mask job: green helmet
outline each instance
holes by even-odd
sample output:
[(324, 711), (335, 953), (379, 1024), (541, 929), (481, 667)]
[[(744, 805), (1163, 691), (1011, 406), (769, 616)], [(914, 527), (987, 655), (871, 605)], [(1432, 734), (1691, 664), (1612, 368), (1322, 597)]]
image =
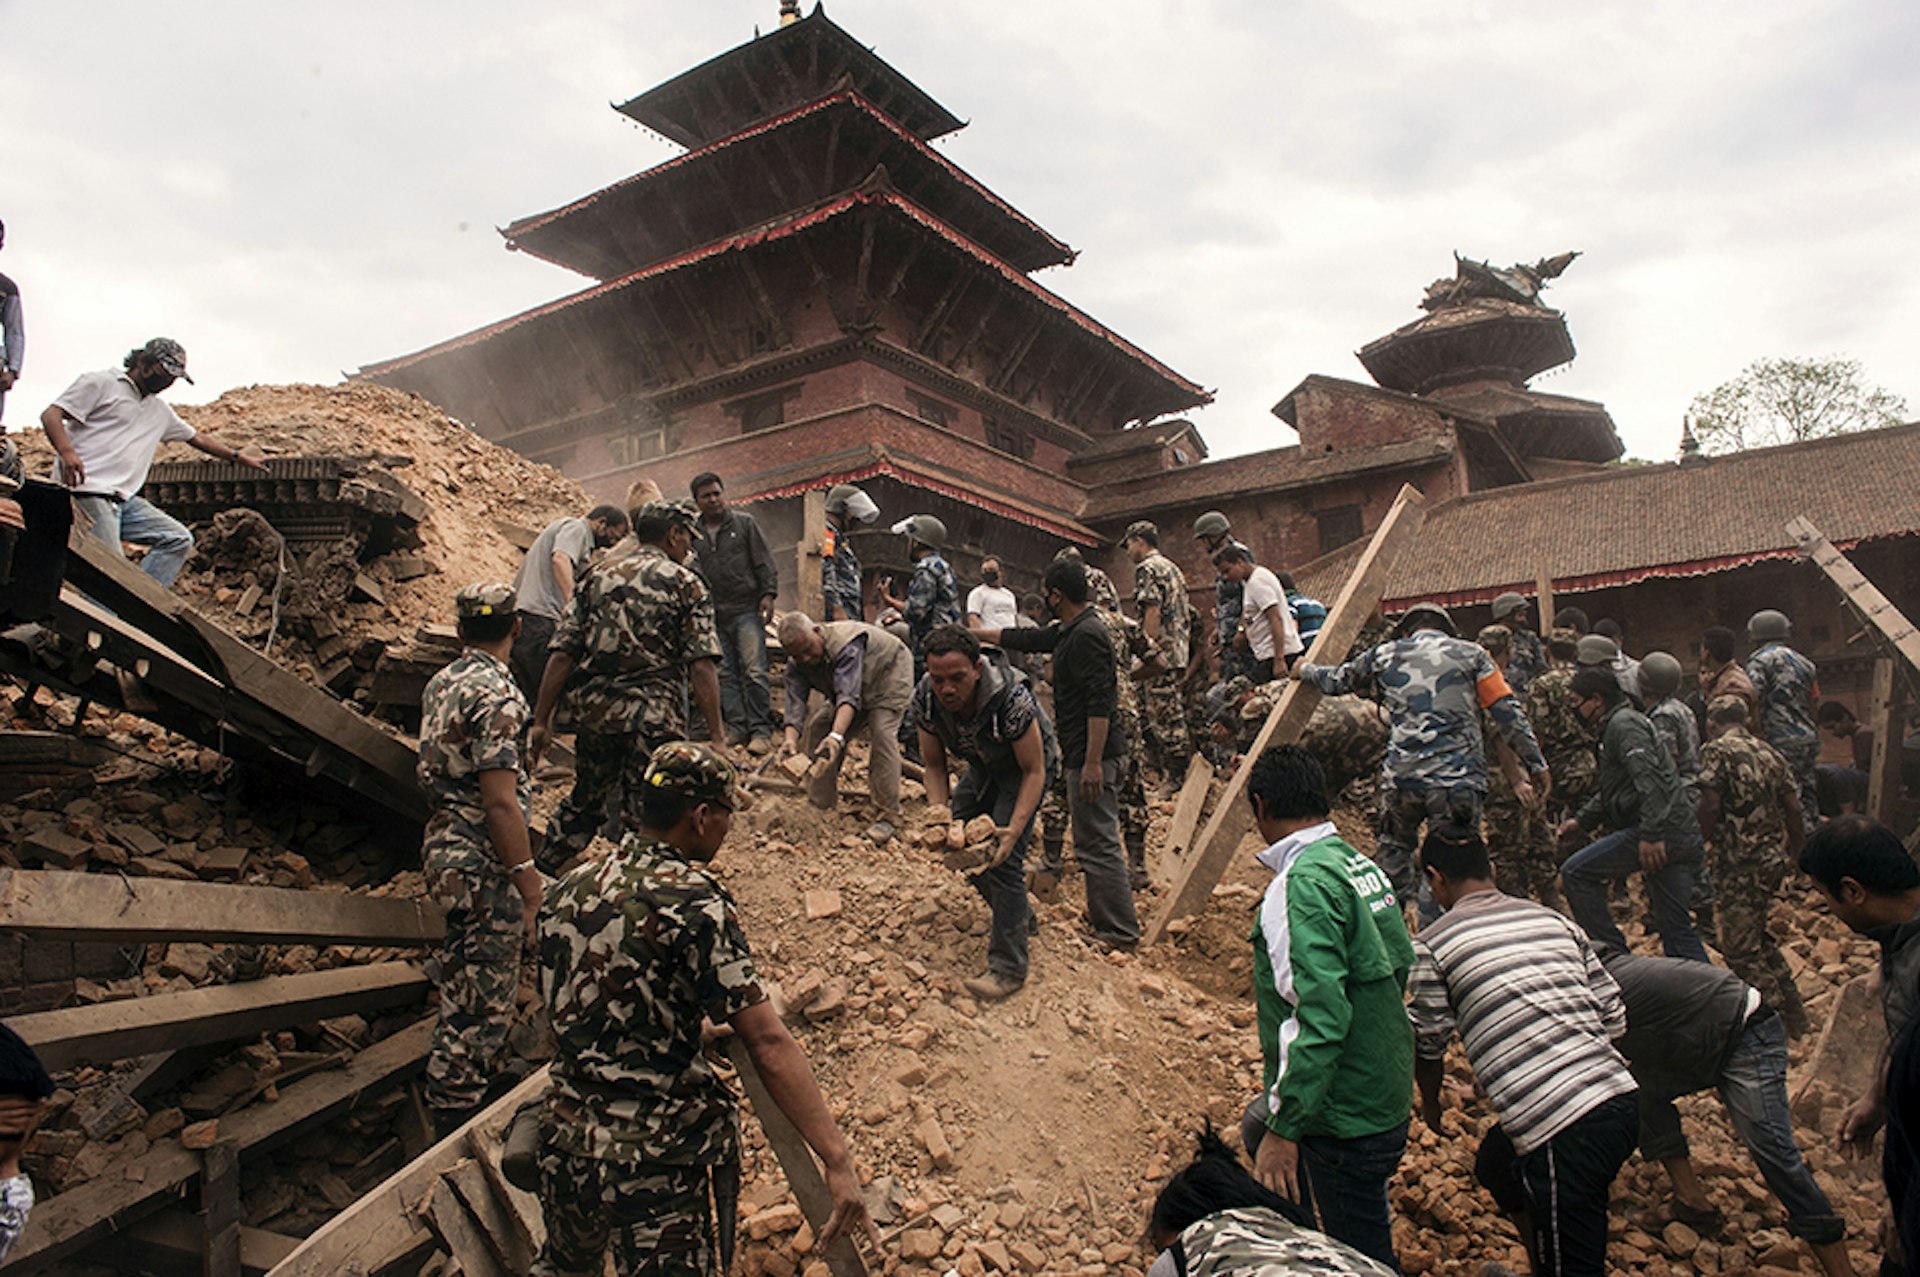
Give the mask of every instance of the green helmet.
[(947, 528), (943, 521), (932, 515), (919, 514), (911, 517), (907, 522), (906, 534), (913, 540), (937, 549), (944, 548), (948, 543), (949, 536)]
[(1497, 623), (1516, 611), (1527, 606), (1528, 600), (1522, 594), (1515, 592), (1504, 592), (1493, 600), (1491, 609), (1492, 617)]
[(1210, 510), (1199, 516), (1194, 522), (1193, 529), (1196, 538), (1202, 538), (1227, 535), (1230, 531), (1230, 524), (1226, 516), (1220, 511)]
[(1620, 651), (1614, 641), (1602, 635), (1588, 634), (1580, 637), (1577, 644), (1576, 662), (1582, 666), (1608, 666), (1620, 657)]
[(877, 519), (879, 510), (870, 497), (860, 488), (851, 484), (839, 484), (829, 488), (825, 501), (825, 508), (829, 514), (842, 514), (857, 524), (868, 524)]
[(1683, 672), (1680, 662), (1672, 655), (1662, 650), (1647, 654), (1640, 664), (1640, 683), (1643, 690), (1652, 698), (1671, 696), (1676, 694), (1681, 684)]
[(1764, 609), (1753, 614), (1748, 621), (1746, 629), (1749, 641), (1783, 641), (1790, 637), (1792, 628), (1790, 620), (1784, 613), (1774, 609)]
[(1437, 628), (1451, 636), (1458, 637), (1458, 630), (1447, 609), (1438, 603), (1423, 601), (1415, 604), (1401, 616), (1395, 630), (1398, 635), (1409, 634), (1422, 627), (1422, 618), (1426, 618), (1424, 624)]

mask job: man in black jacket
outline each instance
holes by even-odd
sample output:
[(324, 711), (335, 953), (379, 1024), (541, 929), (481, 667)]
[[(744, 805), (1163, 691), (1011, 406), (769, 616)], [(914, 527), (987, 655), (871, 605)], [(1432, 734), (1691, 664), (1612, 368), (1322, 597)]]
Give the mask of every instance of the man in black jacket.
[(1106, 626), (1089, 603), (1089, 584), (1083, 563), (1057, 558), (1043, 576), (1043, 597), (1056, 622), (1040, 629), (974, 629), (975, 638), (1011, 651), (1052, 652), (1055, 711), (1063, 764), (1070, 781), (1067, 789), (1074, 851), (1086, 879), (1089, 940), (1100, 947), (1130, 950), (1138, 945), (1139, 930), (1118, 823), (1118, 773), (1127, 748), (1124, 732), (1113, 722), (1116, 704), (1116, 655)]
[(779, 585), (777, 567), (754, 516), (728, 507), (721, 478), (709, 471), (696, 477), (689, 486), (700, 513), (695, 539), (698, 568), (711, 593), (722, 651), (721, 704), (729, 744), (746, 744), (750, 752), (759, 756), (770, 750), (773, 727), (766, 650), (766, 626), (771, 623)]
[(1598, 755), (1598, 792), (1558, 828), (1558, 837), (1566, 845), (1584, 830), (1607, 832), (1571, 855), (1562, 868), (1563, 889), (1572, 915), (1594, 943), (1627, 949), (1626, 941), (1608, 910), (1607, 885), (1642, 870), (1655, 926), (1667, 956), (1705, 962), (1710, 960), (1692, 923), (1689, 905), (1694, 873), (1703, 860), (1704, 842), (1695, 812), (1673, 762), (1649, 718), (1632, 707), (1612, 670), (1590, 666), (1579, 671), (1570, 684), (1569, 699), (1577, 716), (1601, 733)]
[(1806, 1166), (1793, 1135), (1786, 1088), (1787, 1056), (1785, 1027), (1776, 1011), (1733, 973), (1704, 963), (1632, 955), (1611, 946), (1599, 947), (1600, 960), (1620, 987), (1627, 1012), (1627, 1032), (1614, 1042), (1639, 1083), (1641, 1154), (1666, 1168), (1674, 1190), (1673, 1217), (1702, 1231), (1718, 1230), (1726, 1222), (1709, 1201), (1692, 1164), (1675, 1098), (1715, 1088), (1736, 1134), (1754, 1158), (1766, 1182), (1787, 1210), (1787, 1231), (1806, 1242), (1827, 1277), (1842, 1277), (1853, 1272), (1844, 1245), (1845, 1225)]

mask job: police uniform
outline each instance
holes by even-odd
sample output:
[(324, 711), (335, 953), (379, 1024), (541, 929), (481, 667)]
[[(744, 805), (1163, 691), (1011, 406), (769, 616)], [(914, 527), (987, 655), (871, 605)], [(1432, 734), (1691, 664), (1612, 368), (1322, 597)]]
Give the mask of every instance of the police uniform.
[(933, 629), (944, 624), (960, 624), (963, 619), (958, 583), (952, 568), (938, 549), (929, 548), (928, 552), (916, 561), (905, 599), (904, 615), (909, 629), (909, 643), (914, 655), (916, 676), (924, 672), (924, 659), (921, 654), (924, 640)]
[[(1185, 771), (1189, 751), (1180, 684), (1189, 657), (1187, 614), (1190, 606), (1185, 578), (1179, 567), (1156, 549), (1135, 565), (1135, 601), (1143, 618), (1148, 607), (1159, 608), (1160, 637), (1155, 641), (1166, 670), (1145, 684), (1145, 726), (1151, 755), (1169, 781), (1178, 784)], [(1158, 536), (1153, 524), (1142, 521), (1129, 526), (1125, 537), (1130, 538), (1142, 531)]]
[(1780, 641), (1766, 642), (1747, 660), (1746, 671), (1755, 691), (1760, 709), (1759, 734), (1781, 754), (1800, 789), (1803, 809), (1810, 821), (1819, 810), (1814, 777), (1821, 747), (1814, 714), (1819, 694), (1816, 667), (1810, 659)]
[[(711, 871), (665, 843), (633, 831), (613, 854), (574, 869), (552, 888), (541, 928), (542, 990), (556, 1042), (540, 1165), (542, 1209), (549, 1237), (533, 1272), (541, 1277), (600, 1271), (610, 1244), (618, 1273), (709, 1275), (716, 1269), (708, 1196), (711, 1168), (738, 1163), (739, 1147), (736, 1095), (701, 1047), (702, 1020), (722, 1023), (766, 998), (732, 898)], [(642, 782), (730, 808), (737, 803), (733, 767), (707, 747), (675, 741), (657, 749)]]
[[(1759, 991), (1796, 1035), (1807, 1027), (1806, 1014), (1791, 972), (1768, 925), (1772, 903), (1778, 898), (1788, 866), (1785, 857), (1785, 795), (1798, 789), (1785, 761), (1775, 749), (1737, 725), (1709, 741), (1702, 750), (1698, 778), (1700, 789), (1718, 794), (1721, 814), (1707, 853), (1714, 881), (1720, 952), (1728, 968)], [(1741, 702), (1737, 696), (1717, 697), (1710, 708)]]
[[(446, 911), (445, 931), (429, 965), (438, 991), (438, 1018), (425, 1069), (427, 1102), (435, 1110), (456, 1111), (478, 1107), (492, 1079), (514, 1017), (524, 931), (523, 898), (492, 845), (481, 796), (481, 774), (492, 769), (512, 771), (522, 820), (529, 817), (531, 789), (523, 758), (530, 709), (506, 662), (471, 645), (430, 679), (424, 691), (417, 774), (432, 803), (421, 854), (427, 898)], [(456, 597), (456, 613), (462, 619), (513, 614), (516, 599), (509, 585), (466, 586)]]
[[(661, 744), (687, 735), (688, 667), (697, 660), (720, 660), (714, 609), (706, 585), (693, 569), (674, 562), (658, 545), (636, 543), (630, 550), (605, 557), (583, 576), (555, 631), (550, 650), (566, 653), (576, 664), (569, 688), (576, 733), (576, 780), (572, 791), (556, 811), (543, 861), (558, 866), (587, 847), (604, 820), (609, 799), (618, 793), (626, 825), (632, 824), (631, 802), (651, 752)], [(663, 519), (692, 525), (692, 515), (677, 503), (657, 502), (642, 507), (639, 520)]]

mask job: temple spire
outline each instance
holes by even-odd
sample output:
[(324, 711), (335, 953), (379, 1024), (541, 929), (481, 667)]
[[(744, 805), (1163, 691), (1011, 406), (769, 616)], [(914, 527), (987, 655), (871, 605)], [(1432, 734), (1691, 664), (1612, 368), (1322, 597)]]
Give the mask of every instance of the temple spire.
[(1692, 430), (1690, 417), (1683, 415), (1683, 424), (1679, 447), (1679, 462), (1684, 465), (1701, 461), (1703, 457), (1699, 443)]

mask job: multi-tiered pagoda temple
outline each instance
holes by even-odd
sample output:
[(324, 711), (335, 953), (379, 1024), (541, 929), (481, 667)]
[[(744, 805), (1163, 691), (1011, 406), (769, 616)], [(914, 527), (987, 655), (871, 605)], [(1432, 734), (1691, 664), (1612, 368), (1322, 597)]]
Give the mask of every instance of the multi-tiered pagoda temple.
[[(1093, 546), (1100, 538), (1081, 521), (1089, 493), (1076, 461), (1105, 470), (1121, 430), (1209, 401), (1209, 394), (1033, 280), (1034, 271), (1072, 262), (1073, 251), (928, 145), (962, 122), (816, 8), (617, 107), (686, 153), (564, 206), (505, 227), (508, 247), (572, 269), (596, 282), (572, 295), (358, 374), (432, 399), (491, 439), (560, 469), (601, 499), (618, 500), (644, 475), (677, 497), (697, 472), (719, 472), (735, 501), (751, 501), (788, 576), (800, 560), (788, 550), (807, 541), (800, 493), (860, 480), (882, 507), (881, 527), (915, 511), (941, 516), (954, 536), (950, 554), (964, 575), (983, 552), (1001, 555), (1024, 585), (1064, 540)], [(903, 566), (903, 546), (877, 531), (859, 553), (871, 567)]]

